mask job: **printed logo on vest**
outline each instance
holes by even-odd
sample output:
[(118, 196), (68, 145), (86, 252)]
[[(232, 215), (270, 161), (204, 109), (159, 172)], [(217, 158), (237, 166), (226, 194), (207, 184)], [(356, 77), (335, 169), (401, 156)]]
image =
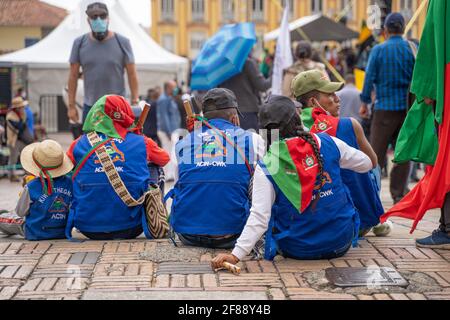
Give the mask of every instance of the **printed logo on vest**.
[[(112, 140), (111, 145), (106, 145), (106, 150), (111, 159), (114, 163), (117, 162), (124, 162), (126, 161), (124, 153), (119, 150), (114, 140), (113, 142)], [(95, 154), (95, 158), (94, 162), (95, 164), (99, 164), (101, 163), (97, 156)]]
[(333, 181), (329, 173), (327, 172), (323, 172), (323, 176), (324, 180), (323, 182), (323, 186), (317, 185), (319, 186), (315, 186), (314, 190), (320, 190), (324, 186), (328, 184), (332, 184), (333, 182)]
[(226, 157), (227, 153), (227, 151), (224, 145), (222, 144), (221, 139), (215, 136), (204, 136), (202, 139), (203, 142), (201, 146), (197, 148), (196, 154), (195, 158), (196, 157), (197, 159), (202, 158), (200, 159), (207, 158)]
[[(330, 184), (330, 186), (333, 182), (331, 177), (329, 173), (327, 172), (323, 172), (324, 180), (323, 186), (316, 186), (315, 185), (314, 190), (316, 193), (314, 194), (312, 199), (314, 200), (317, 198), (317, 194), (318, 195), (320, 199), (335, 195), (332, 188), (327, 190), (325, 189), (324, 188), (325, 185)], [(319, 192), (318, 193), (319, 190), (323, 190)]]
[(62, 213), (67, 212), (69, 206), (65, 202), (63, 198), (61, 197), (56, 197), (51, 206), (49, 210), (50, 213)]

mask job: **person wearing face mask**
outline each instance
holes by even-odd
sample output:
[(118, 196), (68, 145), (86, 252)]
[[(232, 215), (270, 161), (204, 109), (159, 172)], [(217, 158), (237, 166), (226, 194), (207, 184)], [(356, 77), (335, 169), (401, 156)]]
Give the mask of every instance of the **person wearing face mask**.
[(377, 157), (369, 142), (365, 136), (361, 125), (355, 118), (339, 118), (340, 104), (340, 99), (335, 93), (343, 88), (344, 83), (332, 82), (325, 78), (321, 72), (317, 70), (313, 70), (298, 74), (293, 80), (291, 86), (292, 92), (297, 101), (310, 110), (304, 114), (310, 114), (312, 125), (310, 128), (311, 133), (319, 133), (323, 132), (338, 138), (346, 143), (350, 146), (363, 152), (370, 158), (377, 170), (366, 173), (356, 173), (352, 171), (343, 169), (341, 171), (343, 182), (349, 189), (355, 206), (360, 216), (361, 223), (360, 228), (360, 234), (365, 235), (373, 228), (374, 234), (378, 236), (387, 236), (390, 232), (393, 226), (388, 222), (384, 224), (380, 224), (380, 217), (384, 212), (379, 193), (380, 189), (378, 182), (379, 171), (377, 165)]
[(202, 124), (176, 145), (176, 158), (178, 165), (179, 178), (174, 188), (169, 194), (173, 199), (170, 222), (173, 229), (178, 235), (179, 239), (186, 245), (213, 248), (232, 248), (243, 229), (250, 210), (249, 188), (256, 162), (264, 157), (265, 149), (264, 140), (258, 134), (240, 129), (239, 111), (236, 97), (232, 91), (222, 88), (216, 88), (207, 92), (202, 101), (204, 118)]
[(74, 122), (78, 121), (78, 112), (76, 106), (76, 101), (77, 83), (80, 67), (83, 69), (84, 77), (84, 88), (83, 123), (91, 108), (98, 99), (107, 94), (114, 94), (122, 96), (126, 96), (125, 80), (124, 75), (126, 69), (131, 95), (131, 104), (135, 105), (139, 102), (138, 89), (138, 83), (134, 55), (129, 39), (121, 35), (109, 30), (109, 12), (107, 7), (104, 3), (98, 2), (90, 4), (87, 8), (86, 13), (88, 17), (87, 21), (91, 29), (91, 32), (80, 37), (74, 41), (70, 58), (70, 74), (68, 84), (68, 118)]

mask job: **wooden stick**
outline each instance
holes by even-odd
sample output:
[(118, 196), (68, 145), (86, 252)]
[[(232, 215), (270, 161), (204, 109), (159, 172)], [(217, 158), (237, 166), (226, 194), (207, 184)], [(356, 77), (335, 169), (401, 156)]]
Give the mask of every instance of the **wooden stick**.
[(183, 95), (182, 99), (183, 101), (183, 105), (185, 109), (187, 117), (192, 117), (194, 115), (193, 110), (190, 99), (190, 96), (186, 94), (187, 95)]
[(236, 275), (239, 275), (241, 272), (241, 268), (236, 265), (230, 264), (232, 263), (224, 262), (222, 268), (215, 269), (214, 271), (217, 272), (221, 270), (226, 270)]
[(232, 263), (224, 262), (224, 264), (223, 264), (225, 269), (236, 275), (239, 275), (241, 272), (241, 268), (239, 266), (231, 264)]
[(151, 109), (151, 105), (144, 101), (141, 101), (140, 103), (140, 107), (143, 103), (144, 105), (142, 112), (140, 116), (137, 124), (137, 128), (142, 129), (146, 120)]
[(406, 27), (405, 30), (404, 34), (406, 35), (411, 30), (419, 16), (423, 10), (426, 6), (428, 2), (428, 0), (424, 0), (416, 11)]

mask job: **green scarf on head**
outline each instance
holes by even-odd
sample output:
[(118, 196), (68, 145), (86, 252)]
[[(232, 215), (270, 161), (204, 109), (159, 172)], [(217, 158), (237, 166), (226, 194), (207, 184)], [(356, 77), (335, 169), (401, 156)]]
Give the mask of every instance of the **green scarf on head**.
[(134, 127), (134, 116), (128, 102), (123, 97), (114, 95), (106, 95), (99, 99), (90, 110), (86, 118), (83, 128), (83, 132), (90, 132), (94, 131), (102, 133), (106, 135), (110, 138), (124, 139), (128, 131)]

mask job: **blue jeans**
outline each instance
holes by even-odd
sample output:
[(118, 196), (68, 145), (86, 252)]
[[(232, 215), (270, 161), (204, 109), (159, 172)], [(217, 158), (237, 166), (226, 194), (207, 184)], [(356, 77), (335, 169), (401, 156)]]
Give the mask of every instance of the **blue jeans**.
[(239, 236), (240, 235), (235, 235), (229, 238), (222, 239), (218, 239), (205, 236), (192, 235), (184, 234), (178, 234), (180, 241), (184, 244), (188, 246), (202, 247), (216, 249), (233, 249)]
[(91, 110), (92, 106), (90, 106), (86, 104), (84, 104), (83, 107), (83, 112), (82, 123), (84, 124), (85, 121), (90, 110)]
[(282, 254), (285, 258), (289, 258), (297, 260), (329, 260), (339, 258), (343, 256), (348, 252), (352, 245), (352, 241), (350, 243), (339, 249), (335, 250), (331, 252), (320, 254), (319, 255), (305, 256), (299, 257), (301, 256), (294, 256), (286, 253), (282, 253)]

